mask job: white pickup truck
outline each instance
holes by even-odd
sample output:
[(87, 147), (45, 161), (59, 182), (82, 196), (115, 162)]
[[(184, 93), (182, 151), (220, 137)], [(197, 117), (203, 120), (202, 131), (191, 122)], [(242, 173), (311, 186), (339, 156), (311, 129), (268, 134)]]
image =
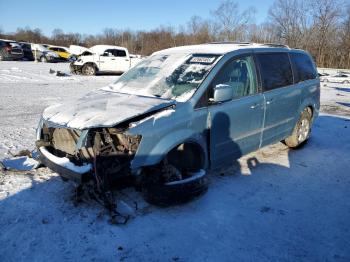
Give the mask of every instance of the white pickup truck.
[(79, 56), (77, 60), (71, 63), (70, 66), (71, 72), (76, 74), (93, 75), (97, 73), (124, 73), (132, 67), (141, 61), (141, 58), (130, 55), (127, 49), (123, 47), (116, 46), (110, 45), (96, 45), (86, 50)]

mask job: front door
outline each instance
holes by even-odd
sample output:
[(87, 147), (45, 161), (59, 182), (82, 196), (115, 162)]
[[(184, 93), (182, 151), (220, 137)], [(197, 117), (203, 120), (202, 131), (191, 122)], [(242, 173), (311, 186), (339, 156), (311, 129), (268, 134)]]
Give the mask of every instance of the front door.
[[(252, 55), (246, 55), (234, 58), (225, 64), (213, 81), (210, 87), (208, 113), (209, 113), (210, 145), (210, 150), (211, 166), (214, 168), (224, 164), (229, 164), (244, 154), (250, 152), (259, 148), (263, 124), (264, 112), (264, 98), (258, 89), (254, 60)], [(234, 95), (232, 100), (217, 104), (211, 103), (213, 95), (213, 88), (220, 84), (230, 85), (233, 89)]]
[(107, 49), (103, 54), (99, 55), (99, 70), (102, 71), (112, 71), (110, 72), (116, 71), (115, 68), (117, 68), (117, 61), (115, 56), (114, 55), (114, 49)]

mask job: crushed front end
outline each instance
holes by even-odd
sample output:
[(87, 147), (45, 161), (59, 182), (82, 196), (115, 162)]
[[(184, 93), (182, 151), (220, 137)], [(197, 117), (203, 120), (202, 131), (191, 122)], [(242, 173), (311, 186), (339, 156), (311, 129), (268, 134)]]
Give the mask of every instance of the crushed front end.
[(45, 123), (41, 123), (37, 133), (37, 138), (36, 145), (38, 149), (40, 160), (43, 164), (59, 174), (64, 179), (72, 180), (80, 184), (93, 180), (105, 188), (108, 187), (109, 183), (118, 178), (130, 175), (131, 171), (130, 167), (141, 140), (141, 136), (133, 136), (126, 134), (126, 128), (112, 128), (108, 127), (94, 128), (83, 130), (77, 130), (64, 127), (59, 127), (51, 126)]

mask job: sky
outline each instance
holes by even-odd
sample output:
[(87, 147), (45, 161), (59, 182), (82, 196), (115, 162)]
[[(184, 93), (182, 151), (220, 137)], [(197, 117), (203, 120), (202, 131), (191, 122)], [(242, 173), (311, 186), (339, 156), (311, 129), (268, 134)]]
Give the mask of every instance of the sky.
[[(101, 33), (104, 28), (110, 28), (138, 30), (150, 30), (158, 28), (160, 25), (177, 27), (186, 24), (192, 16), (196, 15), (206, 18), (210, 18), (210, 11), (216, 9), (223, 0), (174, 0), (170, 1), (162, 0), (126, 0), (122, 1), (116, 0), (49, 0), (0, 0), (0, 29), (7, 33), (16, 31), (17, 27), (23, 27), (40, 28), (44, 34), (50, 36), (54, 28), (59, 28), (66, 32), (78, 32), (82, 34), (94, 34)], [(273, 0), (248, 0), (242, 1), (236, 0), (242, 10), (251, 7), (255, 7), (256, 11), (256, 23), (262, 22), (266, 19), (269, 7), (273, 4)]]

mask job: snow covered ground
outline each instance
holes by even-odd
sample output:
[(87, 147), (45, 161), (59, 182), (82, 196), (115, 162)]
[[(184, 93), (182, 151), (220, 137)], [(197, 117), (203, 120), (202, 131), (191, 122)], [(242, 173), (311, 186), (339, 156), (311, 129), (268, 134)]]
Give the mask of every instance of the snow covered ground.
[[(83, 203), (75, 207), (71, 199), (74, 187), (72, 183), (64, 183), (57, 175), (45, 168), (27, 172), (0, 171), (0, 261), (60, 261), (64, 260), (101, 261), (350, 261), (350, 160), (350, 86), (338, 84), (322, 85), (321, 92), (322, 114), (315, 123), (310, 141), (301, 150), (291, 150), (281, 143), (263, 149), (245, 156), (237, 161), (229, 168), (211, 174), (211, 184), (207, 194), (187, 204), (168, 208), (159, 208), (145, 203), (138, 192), (131, 188), (125, 189), (117, 193), (119, 210), (133, 217), (125, 226), (108, 225), (108, 217), (100, 206), (94, 203)], [(116, 80), (118, 76), (96, 76), (92, 77), (76, 76), (59, 77), (49, 73), (49, 68), (68, 73), (68, 64), (47, 64), (27, 62), (0, 62), (0, 159), (9, 156), (8, 150), (15, 152), (21, 149), (34, 149), (34, 132), (42, 110), (50, 104), (70, 98), (78, 97), (93, 89), (101, 87)]]

